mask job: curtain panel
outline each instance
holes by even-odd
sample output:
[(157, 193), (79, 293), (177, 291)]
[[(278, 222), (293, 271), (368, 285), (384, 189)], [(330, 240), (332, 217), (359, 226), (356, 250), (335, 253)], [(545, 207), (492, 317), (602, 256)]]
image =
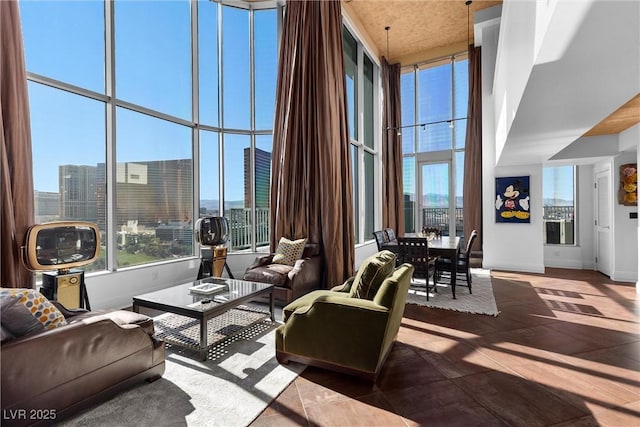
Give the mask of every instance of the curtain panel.
[(354, 235), (350, 149), (343, 55), (341, 6), (339, 1), (288, 1), (285, 13), (279, 58), (270, 188), (271, 215), (270, 247), (273, 253), (281, 236), (293, 239), (307, 237), (309, 242), (319, 243), (325, 264), (325, 287), (339, 284), (353, 274), (354, 255)]
[(399, 236), (405, 232), (403, 198), (402, 151), (401, 138), (398, 129), (401, 125), (401, 71), (400, 64), (389, 65), (387, 58), (383, 58), (382, 68), (383, 109), (382, 126), (382, 180), (383, 184), (382, 193), (382, 222), (383, 228), (393, 228)]
[(27, 84), (18, 1), (14, 0), (0, 1), (0, 116), (1, 172), (1, 238), (1, 283), (1, 287), (18, 287), (33, 288), (35, 284), (34, 275), (23, 267), (20, 258), (20, 253), (28, 226), (32, 225), (34, 220), (34, 203), (32, 169), (32, 159)]
[(481, 48), (469, 45), (468, 55), (469, 59), (469, 86), (468, 115), (465, 150), (463, 188), (464, 235), (468, 237), (473, 230), (477, 230), (478, 236), (474, 244), (476, 250), (481, 250), (483, 237), (482, 230), (482, 91), (481, 68)]

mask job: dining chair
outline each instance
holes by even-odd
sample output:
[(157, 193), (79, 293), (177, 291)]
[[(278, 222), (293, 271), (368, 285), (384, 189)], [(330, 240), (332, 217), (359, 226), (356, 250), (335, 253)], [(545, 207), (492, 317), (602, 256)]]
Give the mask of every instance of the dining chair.
[[(470, 255), (474, 242), (477, 237), (477, 230), (472, 230), (465, 249), (460, 251), (457, 261), (457, 279), (464, 280), (467, 284), (470, 293), (472, 293), (472, 277), (470, 272), (469, 261)], [(452, 271), (451, 259), (439, 258), (436, 263), (435, 281), (438, 282), (444, 277), (441, 273), (448, 273), (449, 277)]]
[(385, 228), (384, 231), (387, 235), (389, 241), (393, 241), (397, 238), (393, 229), (391, 228)]
[(429, 300), (430, 284), (429, 285), (430, 278), (433, 279), (433, 286), (430, 288), (436, 291), (435, 270), (436, 261), (438, 257), (429, 257), (428, 240), (420, 237), (397, 237), (398, 245), (398, 257), (401, 263), (408, 263), (414, 266), (413, 278), (425, 279), (426, 293), (426, 299)]
[(387, 234), (382, 230), (378, 230), (373, 232), (374, 237), (377, 245), (378, 251), (380, 251), (384, 249), (384, 244), (388, 242)]

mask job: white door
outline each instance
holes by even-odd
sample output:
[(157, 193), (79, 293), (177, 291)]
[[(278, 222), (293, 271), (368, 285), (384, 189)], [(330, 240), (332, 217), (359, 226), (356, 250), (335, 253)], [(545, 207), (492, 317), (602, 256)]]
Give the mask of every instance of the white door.
[(596, 172), (595, 179), (595, 234), (596, 256), (595, 262), (597, 270), (608, 276), (612, 274), (612, 252), (611, 229), (611, 208), (612, 204), (610, 182), (610, 171)]

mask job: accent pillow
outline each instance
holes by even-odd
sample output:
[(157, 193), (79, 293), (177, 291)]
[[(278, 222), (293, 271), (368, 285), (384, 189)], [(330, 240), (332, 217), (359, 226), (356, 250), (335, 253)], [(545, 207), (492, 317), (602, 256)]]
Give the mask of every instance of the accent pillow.
[(292, 241), (282, 236), (278, 244), (272, 263), (279, 264), (283, 264), (293, 266), (297, 260), (302, 257), (307, 239), (305, 238)]
[(384, 280), (392, 273), (395, 268), (396, 255), (386, 249), (371, 256), (362, 263), (355, 277), (351, 287), (350, 296), (354, 298), (373, 300)]
[(66, 325), (67, 323), (62, 313), (41, 294), (37, 291), (33, 289), (11, 288), (0, 288), (0, 318), (2, 326), (15, 337), (22, 336), (40, 331), (53, 329), (59, 326)]

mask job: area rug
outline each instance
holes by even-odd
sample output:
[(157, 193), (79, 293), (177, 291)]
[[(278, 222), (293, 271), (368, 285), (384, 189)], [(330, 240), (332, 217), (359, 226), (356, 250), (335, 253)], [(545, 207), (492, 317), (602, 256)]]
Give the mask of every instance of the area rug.
[(443, 284), (439, 284), (435, 293), (432, 289), (429, 294), (429, 301), (426, 300), (426, 289), (424, 280), (414, 279), (410, 288), (406, 303), (476, 314), (482, 314), (496, 316), (499, 314), (493, 292), (491, 278), (489, 270), (472, 268), (472, 294), (470, 294), (465, 282), (458, 282), (456, 288), (456, 299), (452, 298), (451, 286)]
[(162, 378), (150, 384), (145, 382), (138, 386), (118, 395), (112, 399), (61, 424), (65, 426), (218, 426), (247, 426), (304, 370), (305, 365), (291, 362), (287, 365), (280, 365), (275, 358), (275, 329), (279, 324), (264, 319), (210, 347), (206, 362), (199, 361), (193, 352), (175, 347), (167, 348), (165, 373)]

